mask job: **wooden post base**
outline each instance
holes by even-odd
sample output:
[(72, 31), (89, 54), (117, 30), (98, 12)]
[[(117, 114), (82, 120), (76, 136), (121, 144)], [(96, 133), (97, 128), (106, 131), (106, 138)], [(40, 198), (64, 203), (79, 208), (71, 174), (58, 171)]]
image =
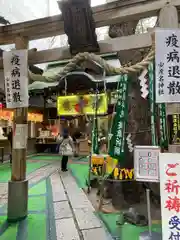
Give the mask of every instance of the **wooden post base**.
[(8, 222), (16, 222), (23, 219), (27, 217), (28, 213), (28, 180), (24, 180), (26, 181), (9, 181), (8, 184), (8, 214), (7, 218)]

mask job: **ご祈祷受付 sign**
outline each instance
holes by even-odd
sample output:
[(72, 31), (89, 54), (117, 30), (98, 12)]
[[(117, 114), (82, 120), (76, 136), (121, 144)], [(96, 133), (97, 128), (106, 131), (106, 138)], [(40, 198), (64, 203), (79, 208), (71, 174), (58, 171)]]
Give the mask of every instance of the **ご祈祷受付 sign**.
[(28, 107), (29, 103), (28, 88), (28, 51), (26, 50), (12, 50), (14, 51), (7, 52), (3, 52), (3, 60), (4, 70), (5, 84), (6, 100), (6, 104), (7, 108), (11, 108)]
[(157, 29), (155, 33), (155, 48), (156, 76), (156, 103), (163, 103), (180, 102), (180, 30), (178, 29)]
[(158, 182), (159, 180), (159, 156), (160, 150), (158, 146), (135, 146), (134, 151), (134, 174), (135, 178), (137, 181)]
[(159, 157), (160, 173), (160, 181), (161, 203), (162, 226), (163, 240), (180, 240), (180, 154), (178, 153), (160, 153)]

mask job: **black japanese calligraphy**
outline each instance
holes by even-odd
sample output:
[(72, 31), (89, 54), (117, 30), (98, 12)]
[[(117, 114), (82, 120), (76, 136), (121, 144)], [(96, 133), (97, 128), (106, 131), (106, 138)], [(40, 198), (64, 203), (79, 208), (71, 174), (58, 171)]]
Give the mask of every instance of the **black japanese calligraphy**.
[(158, 92), (159, 95), (163, 95), (164, 94), (164, 90), (163, 89), (159, 89)]
[(173, 34), (172, 35), (167, 37), (166, 40), (166, 46), (169, 47), (174, 47), (179, 48), (179, 44), (177, 35)]
[(168, 53), (167, 56), (167, 62), (175, 62), (175, 60), (178, 64), (180, 60), (179, 56), (179, 52), (178, 51), (174, 49), (173, 51)]
[(180, 66), (178, 65), (174, 66), (169, 66), (168, 73), (168, 77), (176, 78), (180, 78)]
[(158, 93), (159, 95), (163, 95), (164, 93), (164, 63), (162, 62), (161, 61), (158, 65), (159, 69), (158, 82), (159, 80), (158, 87)]
[(13, 95), (13, 101), (16, 103), (21, 102), (21, 96), (19, 92), (14, 92)]
[(161, 81), (158, 85), (159, 88), (163, 88), (164, 87), (164, 83), (162, 82)]
[(171, 95), (180, 94), (180, 82), (178, 81), (179, 82), (173, 81), (171, 82), (169, 82), (169, 84), (167, 88), (169, 89), (169, 95)]
[(16, 67), (12, 69), (11, 74), (12, 77), (20, 77), (20, 68), (18, 67)]
[(180, 51), (179, 46), (180, 48), (179, 41), (179, 36), (174, 33), (173, 32), (170, 36), (166, 37), (165, 43), (167, 47), (169, 50), (166, 56), (167, 63), (168, 79), (168, 83), (166, 86), (166, 87), (168, 90), (168, 95), (175, 96), (180, 94), (180, 80), (179, 82), (180, 76)]
[(11, 59), (11, 64), (14, 65), (20, 66), (20, 57), (18, 55), (14, 54), (13, 55)]
[(14, 80), (12, 82), (12, 89), (16, 90), (20, 90), (20, 80), (18, 79)]

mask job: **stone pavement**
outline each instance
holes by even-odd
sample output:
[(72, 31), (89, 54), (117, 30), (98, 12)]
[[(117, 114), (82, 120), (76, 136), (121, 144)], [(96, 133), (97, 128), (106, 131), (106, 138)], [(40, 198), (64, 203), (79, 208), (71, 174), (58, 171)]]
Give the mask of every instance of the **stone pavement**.
[[(42, 179), (49, 176), (52, 173), (59, 167), (59, 162), (55, 163), (42, 167), (35, 171), (31, 173), (27, 176), (27, 178), (29, 181), (29, 185), (30, 185), (34, 184), (38, 182)], [(0, 183), (0, 205), (6, 204), (7, 202), (8, 185), (8, 183)]]
[[(41, 235), (41, 240), (90, 240), (94, 239), (111, 240), (112, 238), (104, 227), (102, 222), (96, 215), (95, 210), (83, 190), (79, 188), (73, 176), (68, 172), (63, 173), (58, 171), (60, 164), (58, 161), (40, 168), (27, 176), (29, 183), (29, 198), (28, 211), (29, 213), (28, 218), (14, 225), (7, 226), (7, 228), (1, 227), (4, 225), (7, 213), (7, 199), (8, 183), (0, 183), (0, 235), (0, 239), (4, 240), (34, 240), (36, 235)], [(39, 185), (44, 186), (44, 190), (40, 187), (37, 186)]]
[(112, 239), (108, 232), (105, 230), (103, 225), (99, 218), (95, 214), (95, 210), (90, 202), (87, 197), (83, 190), (78, 187), (74, 179), (69, 172), (63, 173), (58, 171), (49, 177), (50, 179), (52, 187), (53, 200), (54, 212), (56, 231), (57, 240), (83, 240), (81, 239), (88, 240), (97, 239), (108, 240)]

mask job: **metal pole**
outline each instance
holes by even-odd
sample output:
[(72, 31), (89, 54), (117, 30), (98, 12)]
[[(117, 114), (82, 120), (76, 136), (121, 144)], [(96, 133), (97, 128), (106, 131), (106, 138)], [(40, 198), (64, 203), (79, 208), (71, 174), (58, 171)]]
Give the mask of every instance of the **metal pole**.
[[(26, 179), (26, 148), (24, 149), (13, 149), (12, 152), (12, 168), (11, 181), (9, 181), (8, 186), (8, 215), (7, 217), (8, 221), (17, 221), (26, 217), (28, 213), (28, 182)], [(27, 122), (28, 108), (17, 108), (14, 112), (13, 128), (16, 129), (16, 125), (19, 124), (27, 124)], [(17, 37), (15, 40), (15, 45), (17, 50), (23, 49), (27, 49), (28, 47), (28, 39), (24, 37)]]
[(91, 171), (92, 157), (92, 151), (90, 151), (89, 158), (89, 165), (88, 178), (88, 192), (87, 190), (88, 194), (89, 194), (91, 190)]
[(146, 189), (147, 204), (147, 211), (148, 217), (148, 221), (149, 235), (152, 236), (152, 222), (151, 213), (150, 198), (150, 190), (148, 189)]
[(156, 232), (152, 231), (152, 223), (151, 212), (150, 197), (150, 190), (148, 189), (146, 189), (147, 205), (148, 222), (148, 231), (147, 231), (140, 233), (139, 240), (162, 240), (162, 238), (161, 233)]

